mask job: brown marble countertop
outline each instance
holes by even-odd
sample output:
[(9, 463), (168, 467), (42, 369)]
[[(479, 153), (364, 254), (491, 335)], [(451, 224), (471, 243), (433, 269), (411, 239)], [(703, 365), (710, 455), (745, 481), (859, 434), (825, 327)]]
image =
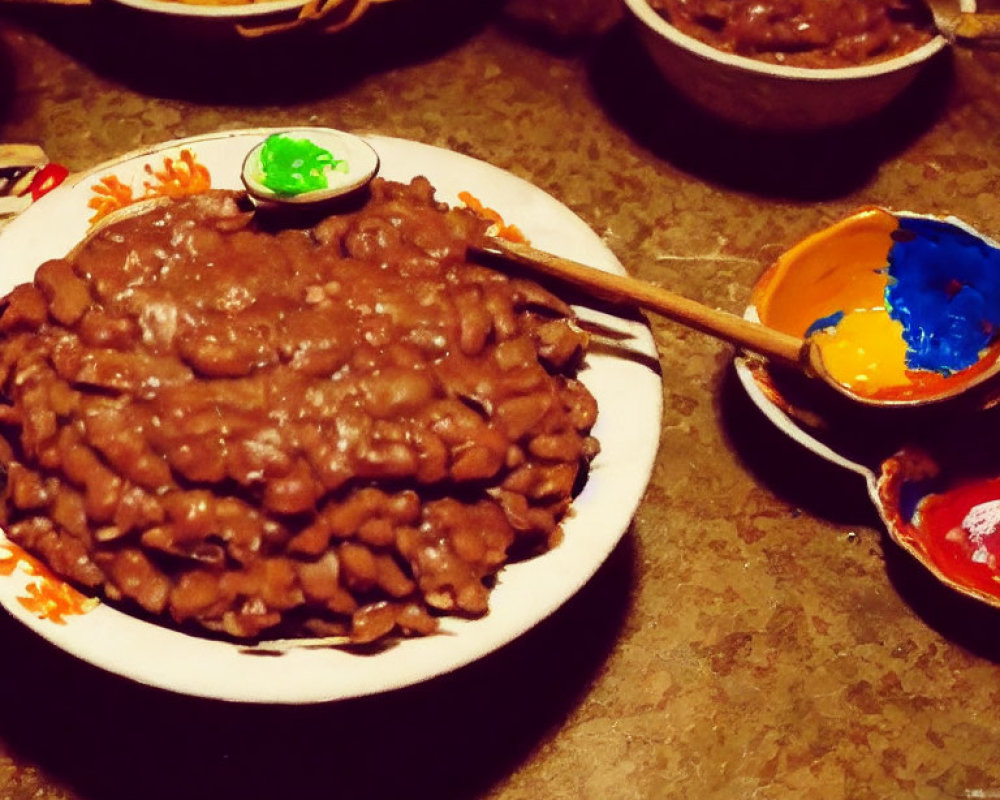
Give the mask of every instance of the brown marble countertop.
[[(0, 797), (12, 800), (163, 800), (175, 798), (491, 798), (504, 800), (806, 798), (1000, 798), (1000, 614), (948, 591), (888, 539), (857, 476), (831, 466), (781, 436), (749, 401), (732, 373), (731, 348), (665, 321), (651, 320), (661, 355), (664, 409), (658, 458), (647, 493), (621, 543), (591, 582), (548, 620), (502, 651), (452, 674), (388, 695), (309, 707), (245, 707), (172, 695), (105, 674), (55, 650), (3, 614), (0, 618)], [(89, 7), (0, 6), (0, 141), (37, 141), (53, 159), (77, 171), (145, 144), (220, 129), (314, 123), (415, 139), (475, 156), (522, 176), (564, 202), (593, 227), (632, 273), (737, 312), (762, 268), (791, 243), (863, 204), (955, 214), (988, 233), (1000, 234), (1000, 53), (958, 50), (935, 65), (887, 112), (847, 130), (800, 136), (761, 135), (729, 129), (689, 107), (659, 80), (628, 26), (584, 2), (590, 16), (573, 39), (555, 39), (517, 21), (525, 15), (493, 0), (403, 0), (374, 10), (356, 29), (336, 36), (244, 43), (100, 4)]]

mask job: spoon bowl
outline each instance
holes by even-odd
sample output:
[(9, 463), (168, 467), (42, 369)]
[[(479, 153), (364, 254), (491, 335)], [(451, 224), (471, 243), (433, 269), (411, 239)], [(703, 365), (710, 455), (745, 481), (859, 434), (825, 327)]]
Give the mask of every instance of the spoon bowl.
[(834, 389), (868, 405), (888, 407), (926, 405), (977, 391), (999, 372), (997, 332), (1000, 328), (1000, 245), (958, 220), (866, 207), (809, 236), (783, 254), (764, 274), (753, 290), (753, 308), (762, 324), (811, 340), (812, 351), (806, 358), (812, 372), (835, 376)]
[(360, 137), (331, 128), (310, 127), (293, 129), (270, 135), (249, 151), (243, 163), (241, 178), (249, 196), (259, 204), (300, 206), (325, 203), (358, 190), (367, 185), (379, 170), (379, 159), (375, 150)]

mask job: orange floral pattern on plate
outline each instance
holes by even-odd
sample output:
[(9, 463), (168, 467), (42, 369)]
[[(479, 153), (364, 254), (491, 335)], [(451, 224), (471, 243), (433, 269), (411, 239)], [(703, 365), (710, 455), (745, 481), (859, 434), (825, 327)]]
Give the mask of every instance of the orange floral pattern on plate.
[(19, 570), (31, 578), (24, 588), (25, 594), (17, 597), (18, 602), (28, 611), (38, 617), (60, 625), (65, 625), (67, 616), (85, 615), (99, 604), (98, 599), (87, 597), (57, 578), (36, 559), (16, 545), (6, 542), (0, 545), (0, 576), (9, 577)]
[(458, 199), (478, 216), (492, 223), (489, 233), (503, 239), (517, 243), (528, 243), (522, 231), (515, 225), (505, 223), (501, 215), (491, 208), (486, 207), (478, 198), (466, 191), (458, 192)]
[(208, 168), (199, 163), (195, 155), (188, 149), (183, 149), (178, 160), (165, 156), (163, 167), (158, 170), (147, 164), (144, 169), (152, 180), (143, 181), (144, 193), (136, 198), (131, 186), (122, 182), (116, 175), (105, 176), (91, 188), (95, 195), (88, 203), (89, 208), (94, 209), (95, 213), (90, 220), (91, 225), (111, 213), (141, 200), (159, 197), (178, 198), (203, 193), (211, 189), (211, 176)]

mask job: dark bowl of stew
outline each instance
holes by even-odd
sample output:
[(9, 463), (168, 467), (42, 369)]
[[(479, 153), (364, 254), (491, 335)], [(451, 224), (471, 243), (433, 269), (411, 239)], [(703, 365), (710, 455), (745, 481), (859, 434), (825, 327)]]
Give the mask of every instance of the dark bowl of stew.
[[(877, 112), (907, 88), (925, 65), (947, 47), (947, 41), (935, 30), (931, 16), (921, 0), (625, 0), (648, 52), (665, 78), (683, 95), (719, 117), (743, 126), (776, 130), (809, 130), (851, 123)], [(975, 0), (963, 0), (964, 10), (975, 11)]]

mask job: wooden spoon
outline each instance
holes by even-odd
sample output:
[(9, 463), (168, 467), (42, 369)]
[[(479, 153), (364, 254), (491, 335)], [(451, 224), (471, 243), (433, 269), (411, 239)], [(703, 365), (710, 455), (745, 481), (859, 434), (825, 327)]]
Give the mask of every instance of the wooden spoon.
[(794, 336), (726, 312), (711, 308), (659, 287), (628, 276), (606, 272), (520, 244), (494, 238), (479, 251), (503, 258), (581, 288), (603, 299), (630, 304), (659, 313), (674, 321), (720, 339), (802, 370), (855, 402), (874, 407), (911, 407), (940, 402), (965, 393), (1000, 373), (1000, 360), (995, 349), (991, 353), (994, 363), (974, 377), (914, 398), (884, 400), (857, 394), (831, 376), (824, 363), (821, 350), (813, 339)]

